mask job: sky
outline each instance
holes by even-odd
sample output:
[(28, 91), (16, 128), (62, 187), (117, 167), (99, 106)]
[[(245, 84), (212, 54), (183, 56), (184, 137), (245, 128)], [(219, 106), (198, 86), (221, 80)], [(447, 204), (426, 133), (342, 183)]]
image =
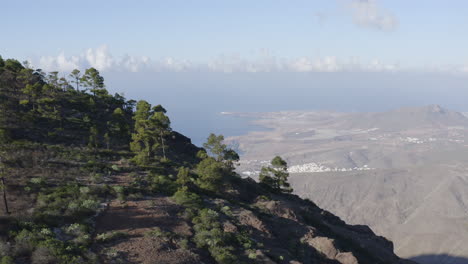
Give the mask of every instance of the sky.
[(468, 33), (468, 0), (441, 1), (437, 0), (249, 0), (223, 1), (216, 0), (124, 1), (59, 1), (55, 0), (31, 1), (2, 1), (0, 9), (4, 23), (0, 30), (0, 55), (5, 58), (15, 58), (47, 71), (60, 71), (64, 75), (75, 68), (82, 69), (93, 67), (101, 72), (110, 91), (124, 93), (128, 98), (145, 99), (154, 104), (162, 104), (168, 109), (175, 128), (195, 138), (196, 143), (209, 131), (241, 133), (246, 126), (232, 120), (220, 119), (216, 114), (222, 111), (337, 110), (342, 111), (379, 111), (410, 105), (439, 104), (459, 111), (468, 111), (464, 98), (468, 98)]
[(68, 70), (74, 67), (92, 66), (104, 71), (121, 70), (133, 72), (151, 69), (179, 71), (205, 69), (224, 72), (241, 71), (343, 71), (410, 70), (443, 70), (457, 72), (468, 71), (468, 53), (464, 52), (468, 44), (468, 37), (466, 33), (468, 2), (463, 0), (442, 1), (438, 0), (304, 0), (287, 1), (283, 0), (242, 0), (230, 1), (208, 0), (134, 1), (29, 1), (20, 0), (16, 1), (4, 1), (1, 6), (2, 17), (6, 24), (1, 30), (4, 39), (0, 51), (5, 56), (31, 60), (38, 68)]

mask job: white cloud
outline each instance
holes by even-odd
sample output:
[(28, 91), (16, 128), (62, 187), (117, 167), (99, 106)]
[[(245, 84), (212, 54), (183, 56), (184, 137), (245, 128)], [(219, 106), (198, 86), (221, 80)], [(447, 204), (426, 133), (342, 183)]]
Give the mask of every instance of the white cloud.
[[(222, 55), (215, 58), (209, 61), (206, 66), (210, 71), (230, 73), (228, 72), (249, 72), (253, 73), (258, 72), (266, 72), (279, 71), (284, 69), (284, 65), (279, 61), (277, 57), (271, 54), (266, 50), (261, 50), (259, 54), (251, 56), (250, 55), (250, 59), (245, 58), (238, 54), (228, 55)], [(205, 68), (202, 65), (201, 68)]]
[(303, 72), (333, 72), (342, 71), (345, 67), (338, 61), (336, 57), (332, 56), (326, 56), (328, 57), (319, 58), (315, 59), (304, 57), (292, 60), (287, 63), (287, 68), (292, 71)]
[(151, 61), (149, 57), (144, 56), (140, 57), (127, 55), (124, 55), (119, 64), (124, 69), (126, 69), (131, 72), (136, 72), (141, 71), (150, 67), (151, 63)]
[(218, 56), (204, 62), (195, 62), (190, 60), (171, 57), (153, 59), (146, 56), (139, 56), (125, 55), (121, 57), (114, 57), (109, 51), (108, 47), (104, 45), (95, 49), (91, 48), (84, 50), (80, 55), (72, 56), (67, 56), (62, 52), (56, 56), (42, 56), (37, 61), (29, 60), (33, 67), (42, 69), (46, 71), (54, 71), (69, 72), (76, 68), (82, 70), (93, 66), (100, 71), (127, 72), (174, 72), (203, 71), (229, 73), (238, 72), (256, 73), (261, 72), (396, 72), (400, 71), (415, 72), (434, 72), (464, 74), (468, 74), (468, 65), (422, 65), (418, 68), (402, 66), (398, 63), (389, 63), (376, 58), (371, 60), (364, 60), (358, 57), (340, 58), (336, 56), (313, 57), (305, 56), (290, 58), (278, 57), (265, 50), (256, 53), (247, 57), (236, 54)]
[(49, 56), (44, 56), (39, 59), (38, 69), (39, 68), (49, 70), (70, 71), (76, 68), (79, 68), (79, 57), (74, 56), (67, 58), (63, 52), (56, 56), (57, 57)]
[(36, 61), (32, 60), (30, 61), (34, 67), (49, 71), (60, 71), (69, 72), (75, 69), (83, 69), (93, 67), (101, 71), (126, 71), (135, 72), (150, 68), (152, 64), (151, 60), (145, 56), (132, 56), (126, 55), (119, 59), (114, 59), (113, 55), (109, 52), (107, 45), (103, 45), (96, 48), (89, 48), (77, 56), (73, 56), (67, 57), (63, 51), (57, 56), (42, 56)]
[(104, 71), (111, 68), (114, 64), (114, 60), (112, 56), (108, 51), (108, 49), (107, 45), (102, 45), (96, 49), (92, 49), (92, 48), (87, 49), (84, 56), (86, 60), (89, 64), (90, 66), (102, 71)]
[(354, 23), (360, 26), (376, 29), (380, 30), (389, 31), (395, 30), (398, 26), (398, 21), (396, 17), (390, 13), (391, 12), (377, 5), (377, 0), (352, 0), (350, 7), (352, 14)]
[(181, 60), (171, 57), (167, 57), (162, 60), (158, 62), (157, 62), (155, 70), (162, 71), (167, 71), (165, 70), (179, 72), (185, 71), (188, 71), (195, 68), (195, 66), (188, 60)]

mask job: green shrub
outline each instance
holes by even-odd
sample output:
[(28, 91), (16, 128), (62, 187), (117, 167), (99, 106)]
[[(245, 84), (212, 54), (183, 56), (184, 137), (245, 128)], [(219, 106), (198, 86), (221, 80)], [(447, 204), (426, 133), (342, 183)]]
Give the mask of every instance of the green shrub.
[(256, 250), (250, 249), (248, 250), (247, 251), (247, 255), (249, 259), (256, 259), (257, 257), (257, 255)]
[(88, 195), (91, 191), (90, 187), (84, 186), (85, 187), (80, 187), (79, 189), (80, 193), (84, 195)]
[(45, 178), (39, 177), (33, 177), (35, 178), (31, 178), (25, 187), (25, 191), (30, 192), (37, 192), (46, 187), (46, 183), (44, 179)]
[(234, 241), (231, 236), (232, 234), (223, 231), (219, 218), (219, 214), (213, 210), (205, 208), (199, 211), (199, 213), (192, 221), (194, 225), (195, 234), (193, 239), (198, 248), (207, 248), (212, 257), (219, 263), (227, 264), (234, 263), (238, 260), (233, 253), (234, 249), (232, 245)]
[(179, 239), (178, 244), (179, 246), (184, 249), (189, 249), (189, 240), (185, 238), (180, 240)]
[(160, 175), (155, 175), (151, 174), (148, 176), (148, 180), (150, 187), (151, 192), (162, 193), (168, 195), (173, 195), (177, 188), (177, 185), (174, 180), (171, 180), (168, 176)]
[(0, 264), (14, 264), (14, 259), (10, 256), (4, 256), (0, 258)]
[(146, 189), (148, 186), (148, 182), (145, 178), (144, 176), (136, 174), (137, 173), (132, 173), (128, 176), (131, 177), (133, 180), (131, 184), (132, 187), (138, 189)]
[(150, 231), (145, 234), (145, 236), (159, 238), (167, 242), (168, 242), (175, 238), (176, 235), (173, 233), (166, 231), (161, 230), (161, 228), (157, 227)]
[(68, 226), (63, 229), (64, 233), (72, 237), (71, 241), (77, 244), (78, 245), (88, 246), (91, 242), (91, 237), (89, 233), (88, 232), (88, 227), (82, 224), (76, 223)]
[(91, 199), (87, 199), (82, 201), (80, 206), (84, 209), (86, 210), (95, 211), (99, 208), (100, 203), (98, 201)]
[(237, 244), (241, 245), (244, 249), (252, 249), (256, 244), (250, 237), (248, 233), (246, 231), (242, 231), (235, 234), (235, 238), (237, 242)]
[(86, 218), (94, 215), (100, 204), (98, 197), (91, 193), (95, 190), (95, 188), (85, 187), (77, 185), (68, 185), (55, 188), (51, 188), (39, 194), (37, 200), (37, 209), (34, 213), (34, 220), (38, 223), (44, 223), (50, 225), (57, 225), (61, 224), (65, 221), (76, 222), (81, 222)]
[(125, 190), (124, 186), (113, 186), (113, 189), (117, 197), (117, 199), (121, 201), (122, 202), (126, 200)]
[(14, 255), (21, 256), (23, 256), (30, 255), (33, 251), (37, 243), (38, 239), (37, 235), (30, 231), (25, 229), (23, 229), (17, 234), (15, 238)]
[(232, 253), (234, 249), (231, 247), (223, 247), (216, 246), (208, 248), (211, 255), (218, 263), (223, 264), (232, 264), (237, 262), (237, 257)]
[(90, 179), (91, 183), (95, 184), (99, 184), (104, 182), (104, 177), (102, 173), (98, 173), (92, 172), (89, 177), (90, 177)]
[(226, 215), (227, 216), (232, 217), (233, 215), (230, 207), (228, 206), (224, 206), (220, 208), (220, 211)]
[(202, 201), (200, 197), (200, 196), (195, 193), (188, 191), (188, 187), (180, 187), (178, 191), (174, 193), (172, 197), (174, 201), (178, 204), (188, 207), (193, 208), (199, 207)]

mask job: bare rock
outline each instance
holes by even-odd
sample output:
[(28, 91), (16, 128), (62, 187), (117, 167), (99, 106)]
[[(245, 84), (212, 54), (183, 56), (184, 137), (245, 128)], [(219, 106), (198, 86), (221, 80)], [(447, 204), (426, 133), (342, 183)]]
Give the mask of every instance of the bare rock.
[(318, 251), (325, 255), (327, 258), (331, 259), (335, 259), (336, 255), (338, 254), (338, 250), (336, 248), (334, 244), (334, 240), (326, 237), (316, 237), (307, 241), (306, 242), (313, 247)]
[(360, 263), (358, 261), (352, 253), (348, 252), (340, 252), (342, 253), (338, 253), (335, 258), (336, 260), (343, 264), (356, 264)]

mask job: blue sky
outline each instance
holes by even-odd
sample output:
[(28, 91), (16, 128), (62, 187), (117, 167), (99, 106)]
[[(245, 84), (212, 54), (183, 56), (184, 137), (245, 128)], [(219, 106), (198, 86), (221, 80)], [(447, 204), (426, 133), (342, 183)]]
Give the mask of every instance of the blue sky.
[[(8, 26), (1, 28), (3, 40), (0, 49), (0, 55), (30, 60), (36, 65), (46, 68), (58, 67), (68, 71), (70, 67), (56, 62), (56, 57), (62, 55), (66, 62), (73, 61), (72, 57), (82, 57), (75, 60), (74, 66), (97, 66), (108, 71), (120, 67), (127, 62), (123, 57), (127, 55), (136, 64), (157, 64), (163, 68), (169, 59), (190, 69), (217, 61), (218, 64), (235, 64), (242, 60), (258, 65), (273, 57), (282, 64), (295, 66), (278, 68), (285, 69), (319, 71), (351, 70), (356, 63), (366, 70), (377, 63), (384, 69), (426, 70), (434, 68), (461, 72), (468, 64), (468, 35), (465, 30), (468, 23), (468, 2), (463, 0), (442, 1), (438, 0), (299, 0), (295, 1), (247, 0), (225, 1), (214, 0), (128, 1), (20, 1), (2, 2), (2, 17)], [(111, 57), (114, 61), (100, 64), (96, 59), (86, 59), (84, 54), (91, 50), (95, 57), (106, 58)], [(296, 62), (301, 58), (307, 58), (308, 61)], [(316, 66), (307, 67), (307, 62)]]

